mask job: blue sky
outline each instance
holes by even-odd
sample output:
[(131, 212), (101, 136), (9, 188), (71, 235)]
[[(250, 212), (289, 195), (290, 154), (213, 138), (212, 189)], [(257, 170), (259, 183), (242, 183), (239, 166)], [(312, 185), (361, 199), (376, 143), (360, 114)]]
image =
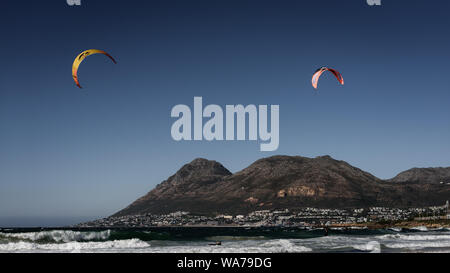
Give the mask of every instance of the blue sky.
[[(70, 7), (63, 1), (8, 1), (3, 2), (0, 12), (2, 62), (0, 77), (0, 225), (63, 225), (110, 215), (144, 194), (194, 158), (203, 157), (219, 161), (232, 171), (238, 171), (259, 158), (279, 154), (309, 156), (329, 155), (344, 160), (381, 178), (389, 178), (410, 167), (450, 166), (450, 99), (448, 69), (450, 41), (448, 33), (450, 4), (447, 0), (424, 1), (412, 0), (382, 1), (382, 7), (370, 7), (362, 0), (277, 1), (217, 0), (106, 1), (84, 0), (80, 7)], [(174, 120), (170, 116), (171, 107), (178, 104), (193, 105), (193, 96), (203, 96), (203, 104), (276, 104), (280, 105), (280, 146), (276, 152), (260, 152), (258, 142), (174, 142), (169, 131)], [(91, 56), (82, 64), (79, 73), (82, 90), (76, 88), (71, 76), (71, 66), (74, 58), (82, 51), (90, 48), (105, 49), (118, 60), (117, 66), (104, 56)], [(340, 86), (331, 75), (322, 76), (317, 92), (310, 85), (312, 73), (322, 65), (337, 68), (345, 78), (345, 86)]]

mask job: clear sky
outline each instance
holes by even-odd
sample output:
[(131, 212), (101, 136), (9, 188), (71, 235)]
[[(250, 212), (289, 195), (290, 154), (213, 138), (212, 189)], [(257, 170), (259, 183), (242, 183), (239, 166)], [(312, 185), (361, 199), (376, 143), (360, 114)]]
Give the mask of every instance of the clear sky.
[[(29, 225), (64, 225), (107, 216), (123, 208), (172, 174), (184, 164), (198, 157), (217, 160), (234, 173), (260, 158), (278, 154), (309, 156), (329, 155), (348, 162), (381, 178), (391, 178), (399, 172), (413, 167), (450, 166), (450, 79), (449, 75), (450, 47), (450, 2), (446, 0), (383, 0), (380, 7), (369, 7), (364, 0), (247, 0), (167, 0), (153, 1), (83, 0), (80, 7), (69, 7), (65, 0), (41, 1), (2, 1), (0, 12), (0, 46), (2, 53), (0, 72), (0, 226)], [(171, 107), (178, 104), (193, 105), (193, 96), (203, 96), (203, 104), (280, 104), (280, 146), (276, 152), (260, 152), (258, 142), (174, 142), (169, 131), (174, 120), (170, 116)], [(106, 50), (118, 60), (117, 66), (102, 55), (88, 57), (81, 66), (79, 74), (82, 90), (76, 87), (71, 76), (71, 63), (81, 51), (93, 48)], [(345, 86), (340, 86), (330, 73), (322, 77), (316, 92), (310, 84), (312, 73), (322, 65), (339, 69), (345, 80)]]

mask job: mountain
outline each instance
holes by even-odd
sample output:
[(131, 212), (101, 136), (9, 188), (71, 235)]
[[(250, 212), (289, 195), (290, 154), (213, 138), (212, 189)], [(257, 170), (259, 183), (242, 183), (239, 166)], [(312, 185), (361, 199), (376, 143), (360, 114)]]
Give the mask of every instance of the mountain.
[(392, 182), (402, 183), (405, 182), (412, 182), (431, 183), (435, 183), (435, 184), (443, 182), (444, 183), (450, 183), (450, 167), (448, 168), (415, 168), (402, 172), (392, 179), (389, 180)]
[[(242, 214), (257, 210), (270, 209), (294, 209), (298, 207), (341, 208), (378, 206), (395, 207), (406, 207), (440, 205), (450, 198), (450, 187), (445, 184), (427, 182), (436, 180), (428, 177), (428, 171), (418, 169), (410, 176), (401, 174), (392, 180), (382, 180), (343, 161), (336, 160), (328, 156), (309, 158), (297, 156), (274, 156), (258, 160), (245, 169), (233, 174), (218, 162), (204, 159), (197, 159), (185, 165), (171, 177), (161, 183), (147, 194), (112, 216), (120, 216), (149, 213), (156, 214), (165, 214), (177, 211), (188, 211), (192, 213), (210, 215), (226, 213), (231, 214)], [(409, 177), (416, 178), (410, 181)]]

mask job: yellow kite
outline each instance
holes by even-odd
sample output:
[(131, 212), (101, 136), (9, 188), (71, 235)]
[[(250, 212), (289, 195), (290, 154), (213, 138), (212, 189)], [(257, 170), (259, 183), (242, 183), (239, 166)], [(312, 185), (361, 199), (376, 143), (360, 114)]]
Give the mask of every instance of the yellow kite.
[(92, 49), (91, 49), (83, 52), (77, 56), (73, 63), (72, 71), (72, 75), (75, 82), (78, 87), (81, 88), (81, 86), (79, 83), (77, 74), (78, 68), (81, 63), (87, 56), (95, 54), (103, 54), (107, 56), (116, 64), (116, 62), (114, 58), (106, 52), (102, 50)]

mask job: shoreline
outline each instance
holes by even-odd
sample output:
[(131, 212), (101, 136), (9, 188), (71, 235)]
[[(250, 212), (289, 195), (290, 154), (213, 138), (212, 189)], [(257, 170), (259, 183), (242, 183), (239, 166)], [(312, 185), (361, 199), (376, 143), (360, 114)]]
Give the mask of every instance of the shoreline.
[(330, 225), (331, 228), (336, 227), (350, 228), (355, 227), (365, 227), (369, 229), (377, 229), (400, 228), (404, 228), (409, 229), (413, 228), (424, 227), (432, 229), (446, 228), (450, 228), (450, 219), (448, 220), (438, 220), (432, 221), (434, 220), (424, 221), (407, 221), (389, 222), (365, 223), (355, 224), (338, 224)]
[(0, 232), (5, 231), (18, 230), (41, 231), (58, 229), (59, 230), (80, 230), (78, 231), (89, 230), (127, 229), (140, 230), (138, 229), (176, 228), (216, 228), (220, 229), (233, 228), (247, 229), (258, 228), (294, 228), (305, 229), (312, 228), (316, 229), (331, 228), (366, 228), (371, 230), (382, 229), (397, 228), (410, 229), (424, 227), (431, 229), (450, 228), (450, 219), (446, 220), (412, 221), (384, 222), (353, 223), (349, 224), (334, 224), (326, 226), (322, 225), (298, 226), (267, 226), (223, 225), (189, 225), (181, 226), (177, 225), (157, 226), (145, 226), (141, 227), (123, 226), (105, 226), (79, 227), (75, 226), (57, 227), (0, 227)]

